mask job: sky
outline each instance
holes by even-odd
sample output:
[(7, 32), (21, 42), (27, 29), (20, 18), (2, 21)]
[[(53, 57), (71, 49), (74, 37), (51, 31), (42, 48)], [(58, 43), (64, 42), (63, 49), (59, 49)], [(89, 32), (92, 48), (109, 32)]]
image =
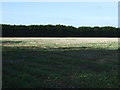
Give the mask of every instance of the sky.
[(28, 25), (45, 25), (50, 24), (55, 25), (57, 24), (75, 26), (75, 27), (84, 26), (112, 26), (117, 27), (118, 25), (118, 3), (116, 2), (2, 2), (2, 23), (5, 24)]
[(120, 27), (120, 0), (118, 3), (118, 27)]

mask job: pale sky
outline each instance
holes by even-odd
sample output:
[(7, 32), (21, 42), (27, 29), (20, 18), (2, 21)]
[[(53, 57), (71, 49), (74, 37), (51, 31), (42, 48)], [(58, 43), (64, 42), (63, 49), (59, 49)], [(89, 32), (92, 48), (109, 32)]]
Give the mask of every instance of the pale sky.
[(29, 25), (33, 24), (42, 25), (52, 24), (54, 25), (58, 24), (67, 25), (71, 25), (76, 27), (83, 26), (112, 26), (117, 27), (118, 25), (118, 2), (2, 2), (2, 23), (5, 24), (16, 24)]

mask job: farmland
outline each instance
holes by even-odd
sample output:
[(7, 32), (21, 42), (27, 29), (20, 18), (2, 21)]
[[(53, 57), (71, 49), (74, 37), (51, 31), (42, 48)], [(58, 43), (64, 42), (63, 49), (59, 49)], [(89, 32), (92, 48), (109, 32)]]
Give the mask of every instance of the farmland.
[(0, 39), (0, 43), (2, 47), (2, 62), (3, 66), (2, 79), (2, 84), (3, 88), (119, 88), (120, 82), (119, 83), (118, 64), (118, 38), (16, 38), (12, 37), (14, 38), (4, 38)]

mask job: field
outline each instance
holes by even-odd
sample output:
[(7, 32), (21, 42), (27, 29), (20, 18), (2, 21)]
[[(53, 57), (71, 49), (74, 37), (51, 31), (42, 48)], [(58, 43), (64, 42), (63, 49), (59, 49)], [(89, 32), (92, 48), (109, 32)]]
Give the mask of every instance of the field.
[(2, 78), (2, 87), (5, 88), (119, 88), (120, 84), (118, 70), (118, 38), (1, 38), (0, 43), (2, 47), (2, 63), (3, 67)]

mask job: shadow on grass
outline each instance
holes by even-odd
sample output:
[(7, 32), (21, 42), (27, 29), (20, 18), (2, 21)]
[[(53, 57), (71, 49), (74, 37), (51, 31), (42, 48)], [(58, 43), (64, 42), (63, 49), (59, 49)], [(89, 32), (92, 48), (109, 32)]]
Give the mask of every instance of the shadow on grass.
[(90, 48), (92, 47), (87, 47), (83, 46), (85, 47), (65, 47), (53, 48), (48, 48), (51, 49), (64, 49), (62, 50), (66, 49), (70, 49), (68, 50), (75, 49), (83, 49)]
[(63, 61), (66, 64), (71, 62), (71, 64), (80, 66), (78, 65), (82, 62), (85, 62), (87, 67), (90, 69), (90, 68), (94, 71), (98, 72), (102, 72), (103, 71), (99, 69), (97, 70), (98, 69), (95, 70), (94, 66), (90, 65), (87, 64), (91, 63), (96, 64), (95, 67), (98, 64), (102, 66), (105, 65), (107, 66), (105, 67), (112, 65), (117, 65), (118, 61), (118, 50), (114, 50), (100, 49), (99, 47), (99, 49), (88, 47), (68, 47), (52, 48), (43, 48), (35, 47), (37, 48), (33, 47), (3, 47), (3, 62), (16, 62), (14, 63), (21, 61), (27, 61), (27, 59), (34, 59), (38, 60), (39, 58), (44, 59), (46, 59), (46, 63), (48, 61), (55, 62), (54, 60), (56, 60), (59, 62)]
[[(41, 82), (46, 82), (45, 83), (46, 84), (42, 86), (45, 87), (45, 85), (48, 85), (47, 87), (93, 87), (99, 87), (98, 84), (102, 85), (100, 87), (109, 87), (109, 85), (107, 86), (107, 83), (110, 83), (110, 86), (113, 87), (119, 85), (115, 83), (113, 83), (116, 82), (116, 79), (112, 77), (114, 76), (115, 78), (114, 73), (118, 73), (118, 52), (117, 50), (113, 50), (85, 47), (67, 47), (53, 48), (49, 48), (29, 47), (10, 47), (4, 46), (3, 49), (3, 76), (5, 75), (8, 79), (5, 79), (5, 77), (3, 77), (3, 85), (5, 87), (7, 87), (7, 84), (11, 86), (15, 87), (15, 84), (17, 85), (19, 85), (19, 83), (17, 81), (14, 85), (14, 83), (12, 83), (13, 80), (9, 78), (10, 76), (8, 75), (12, 75), (14, 76), (12, 72), (10, 71), (14, 71), (15, 70), (19, 72), (22, 72), (28, 75), (31, 75), (32, 79), (34, 76), (38, 80), (42, 78), (43, 81), (39, 81)], [(107, 80), (103, 78), (106, 77), (108, 78), (108, 82), (105, 81)], [(85, 75), (84, 74), (89, 76), (82, 76), (80, 75)], [(58, 77), (61, 79), (56, 79), (56, 77)], [(111, 74), (110, 76), (111, 71), (113, 74), (113, 75)], [(98, 79), (100, 79), (104, 80), (102, 81)], [(9, 69), (7, 72), (7, 68)], [(19, 78), (16, 79), (17, 80), (18, 79), (19, 82)], [(8, 73), (9, 71), (9, 74), (5, 74)], [(28, 79), (31, 80), (31, 78)], [(7, 83), (8, 81), (9, 83), (9, 84)], [(21, 85), (25, 86), (22, 84), (21, 84)], [(17, 75), (20, 73), (16, 74)], [(97, 81), (94, 80), (96, 80), (97, 78)], [(91, 83), (92, 80), (92, 85)], [(47, 84), (50, 84), (50, 86), (49, 85)], [(5, 66), (5, 70), (4, 68)]]
[(1, 41), (0, 43), (5, 44), (17, 44), (23, 42), (21, 41)]

